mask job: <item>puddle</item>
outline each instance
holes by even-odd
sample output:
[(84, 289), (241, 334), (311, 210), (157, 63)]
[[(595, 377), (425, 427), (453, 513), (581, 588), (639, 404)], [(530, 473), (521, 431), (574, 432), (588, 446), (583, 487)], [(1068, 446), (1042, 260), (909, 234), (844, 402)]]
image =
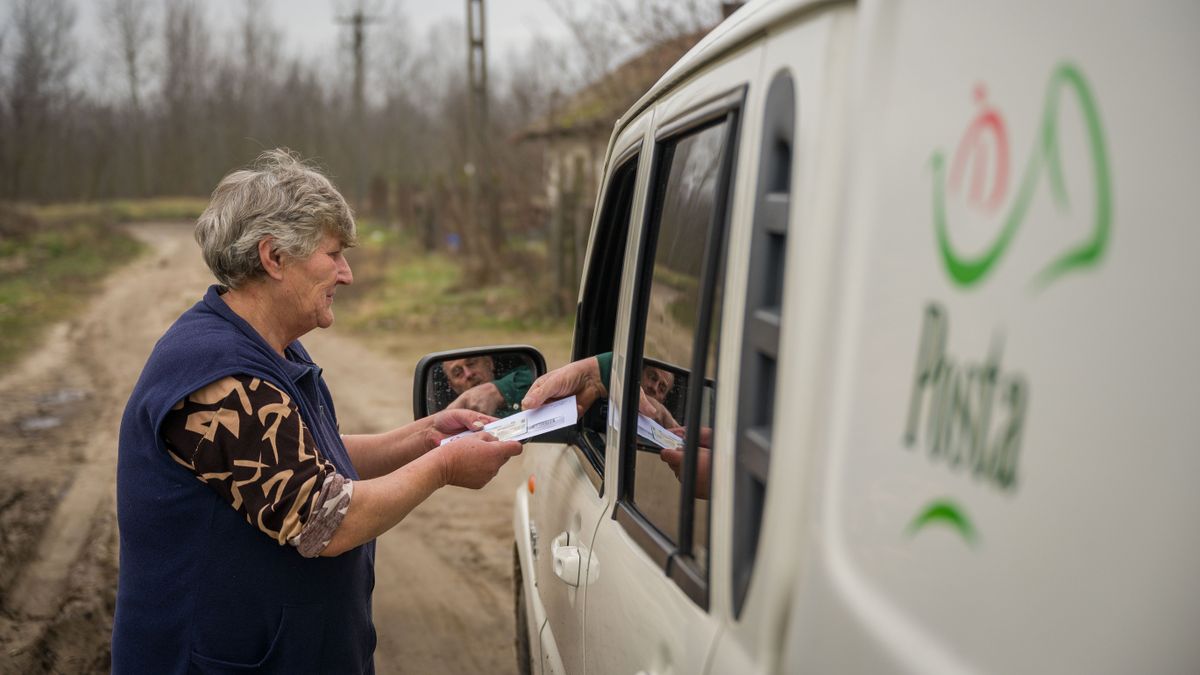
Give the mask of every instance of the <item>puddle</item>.
[(22, 419), (18, 424), (19, 429), (23, 432), (34, 432), (50, 430), (59, 427), (62, 423), (62, 418), (51, 416), (37, 416)]
[(55, 391), (40, 398), (38, 402), (44, 405), (63, 405), (80, 401), (87, 398), (89, 394), (87, 391), (80, 389), (66, 388)]

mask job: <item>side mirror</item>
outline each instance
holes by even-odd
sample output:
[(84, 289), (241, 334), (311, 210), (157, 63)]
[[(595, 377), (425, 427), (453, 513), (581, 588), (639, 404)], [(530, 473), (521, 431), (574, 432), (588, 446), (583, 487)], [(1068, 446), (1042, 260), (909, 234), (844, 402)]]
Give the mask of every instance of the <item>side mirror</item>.
[(498, 417), (504, 417), (520, 411), (520, 402), (533, 381), (546, 372), (546, 363), (542, 354), (534, 347), (522, 345), (505, 345), (453, 350), (428, 354), (418, 362), (413, 382), (413, 419), (419, 419), (455, 405)]

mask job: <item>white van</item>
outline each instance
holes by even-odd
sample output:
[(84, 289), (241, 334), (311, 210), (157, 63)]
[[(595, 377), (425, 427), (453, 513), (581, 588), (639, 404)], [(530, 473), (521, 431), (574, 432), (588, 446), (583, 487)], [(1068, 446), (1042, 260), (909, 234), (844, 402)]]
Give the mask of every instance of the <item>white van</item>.
[[(617, 123), (607, 154), (578, 308), (574, 357), (612, 351), (610, 400), (594, 407), (561, 442), (532, 442), (520, 457), (531, 480), (516, 493), (514, 517), (517, 630), (529, 670), (540, 673), (1196, 673), (1200, 671), (1200, 278), (1197, 196), (1200, 192), (1200, 2), (921, 1), (829, 2), (781, 0), (748, 3), (687, 54)], [(682, 466), (672, 467), (637, 431), (637, 391), (651, 372), (670, 385), (655, 395), (687, 438)]]

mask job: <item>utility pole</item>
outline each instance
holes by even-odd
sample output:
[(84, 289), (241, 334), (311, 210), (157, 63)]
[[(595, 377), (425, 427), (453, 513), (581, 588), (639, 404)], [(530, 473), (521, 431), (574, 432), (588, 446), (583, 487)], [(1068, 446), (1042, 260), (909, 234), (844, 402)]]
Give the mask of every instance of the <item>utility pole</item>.
[(361, 6), (348, 17), (338, 17), (337, 23), (352, 26), (352, 44), (354, 64), (353, 93), (353, 128), (354, 139), (352, 145), (354, 172), (355, 201), (360, 210), (364, 208), (366, 189), (365, 151), (366, 143), (365, 116), (365, 26), (377, 20), (366, 16)]
[[(469, 93), (467, 143), (467, 162), (464, 168), (467, 178), (469, 195), (468, 214), (473, 235), (486, 237), (487, 246), (479, 246), (480, 242), (475, 242), (476, 250), (493, 252), (500, 246), (499, 224), (493, 216), (489, 207), (492, 198), (490, 143), (487, 130), (489, 125), (485, 13), (484, 0), (466, 0), (468, 43), (468, 79)], [(489, 254), (480, 258), (485, 267), (490, 267)]]

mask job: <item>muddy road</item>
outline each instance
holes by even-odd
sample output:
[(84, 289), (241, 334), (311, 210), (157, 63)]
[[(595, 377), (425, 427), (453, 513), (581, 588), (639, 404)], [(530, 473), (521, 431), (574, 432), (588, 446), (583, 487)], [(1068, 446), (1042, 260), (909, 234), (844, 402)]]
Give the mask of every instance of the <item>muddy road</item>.
[[(186, 224), (144, 224), (132, 228), (151, 252), (109, 278), (103, 290), (78, 317), (53, 329), (39, 350), (0, 377), (0, 610), (0, 672), (106, 672), (117, 567), (114, 485), (118, 426), (124, 403), (155, 340), (181, 312), (195, 302), (211, 281)], [(440, 491), (378, 541), (374, 616), (379, 638), (375, 665), (380, 673), (513, 673), (511, 578), (511, 494), (525, 478), (512, 461), (480, 492), (449, 488)], [(522, 336), (408, 336), (372, 346), (334, 329), (306, 335), (304, 343), (323, 368), (337, 404), (342, 429), (350, 433), (384, 431), (411, 419), (411, 376), (417, 358), (429, 351), (492, 341), (518, 342)], [(533, 337), (553, 367), (565, 359), (566, 338), (547, 344)]]

